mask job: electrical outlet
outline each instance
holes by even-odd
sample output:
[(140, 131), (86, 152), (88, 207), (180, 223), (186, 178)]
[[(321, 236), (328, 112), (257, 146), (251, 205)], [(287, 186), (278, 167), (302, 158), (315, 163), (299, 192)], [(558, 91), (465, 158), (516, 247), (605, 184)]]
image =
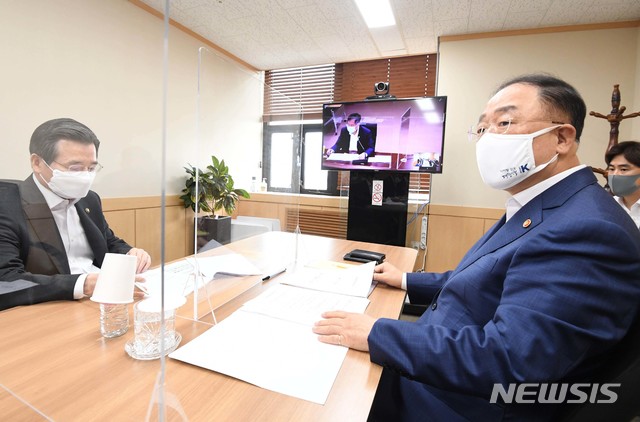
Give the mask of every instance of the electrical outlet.
[(427, 234), (427, 225), (428, 221), (427, 216), (423, 216), (422, 219), (421, 225), (420, 240), (420, 248), (424, 250), (425, 248), (426, 250)]

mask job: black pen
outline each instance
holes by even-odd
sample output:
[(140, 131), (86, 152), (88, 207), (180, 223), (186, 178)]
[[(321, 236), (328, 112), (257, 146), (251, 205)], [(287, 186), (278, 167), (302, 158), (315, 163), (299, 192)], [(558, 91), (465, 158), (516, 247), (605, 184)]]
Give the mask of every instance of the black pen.
[(277, 276), (278, 275), (284, 273), (286, 270), (286, 268), (283, 268), (271, 274), (267, 275), (262, 278), (262, 281), (266, 281)]

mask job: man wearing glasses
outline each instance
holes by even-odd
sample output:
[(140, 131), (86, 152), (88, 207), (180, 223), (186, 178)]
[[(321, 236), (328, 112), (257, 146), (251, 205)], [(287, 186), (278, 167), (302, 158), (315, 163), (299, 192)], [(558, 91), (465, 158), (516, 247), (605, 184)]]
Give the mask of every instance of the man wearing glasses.
[(137, 256), (137, 273), (145, 272), (152, 260), (146, 251), (132, 247), (114, 235), (104, 217), (99, 196), (90, 189), (95, 176), (101, 167), (97, 160), (99, 141), (94, 133), (86, 126), (72, 119), (61, 118), (44, 122), (33, 133), (30, 144), (32, 174), (23, 182), (0, 182), (0, 280), (8, 292), (0, 296), (0, 309), (16, 306), (54, 300), (70, 300), (92, 295), (105, 253), (121, 253)]
[[(578, 92), (567, 83), (549, 75), (526, 75), (506, 82), (488, 102), (473, 133), (479, 171), (486, 185), (510, 193), (505, 216), (476, 243), (452, 272), (403, 274), (389, 262), (376, 266), (373, 280), (407, 291), (411, 302), (430, 305), (416, 322), (400, 321), (338, 311), (326, 312), (313, 328), (321, 341), (370, 352), (370, 360), (384, 367), (369, 420), (438, 421), (559, 420), (565, 405), (600, 396), (593, 394), (592, 376), (599, 367), (610, 360), (612, 351), (637, 319), (640, 307), (640, 233), (630, 218), (596, 180), (591, 170), (579, 162), (577, 152), (587, 107)], [(626, 386), (622, 384), (615, 393), (622, 393)], [(507, 391), (518, 391), (511, 400)], [(613, 395), (603, 398), (610, 404)]]

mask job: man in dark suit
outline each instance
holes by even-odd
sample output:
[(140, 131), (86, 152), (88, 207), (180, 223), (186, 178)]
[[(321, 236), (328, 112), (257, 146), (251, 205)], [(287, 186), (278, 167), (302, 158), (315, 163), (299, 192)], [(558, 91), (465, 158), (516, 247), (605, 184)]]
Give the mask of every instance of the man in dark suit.
[(97, 160), (99, 140), (88, 127), (72, 119), (62, 118), (45, 122), (34, 131), (30, 144), (32, 175), (23, 181), (0, 182), (0, 280), (4, 294), (0, 295), (0, 309), (52, 300), (70, 300), (92, 295), (100, 267), (107, 252), (133, 255), (137, 257), (137, 273), (145, 271), (150, 265), (150, 256), (144, 250), (132, 247), (114, 235), (104, 217), (99, 196), (89, 189), (96, 174), (101, 167)]
[[(403, 274), (389, 262), (375, 267), (374, 281), (407, 290), (411, 303), (431, 304), (416, 322), (372, 318), (366, 315), (334, 311), (325, 313), (314, 329), (320, 340), (370, 352), (370, 360), (385, 367), (370, 414), (370, 420), (439, 421), (557, 420), (565, 405), (582, 398), (568, 391), (561, 395), (561, 384), (573, 386), (588, 383), (595, 370), (601, 366), (638, 317), (640, 306), (640, 235), (633, 222), (597, 182), (590, 168), (580, 164), (576, 153), (586, 113), (584, 101), (571, 85), (548, 75), (525, 75), (505, 83), (487, 104), (474, 133), (479, 171), (487, 185), (510, 193), (505, 216), (476, 243), (452, 272)], [(525, 386), (527, 392), (512, 401), (495, 393)], [(556, 393), (538, 394), (541, 385), (555, 384)]]
[(374, 154), (375, 146), (375, 141), (373, 138), (371, 130), (365, 127), (360, 125), (361, 119), (361, 115), (357, 113), (353, 113), (348, 116), (346, 126), (342, 128), (339, 136), (336, 142), (331, 148), (326, 151), (327, 157), (335, 152), (342, 153), (355, 153), (359, 154), (359, 159), (364, 159)]

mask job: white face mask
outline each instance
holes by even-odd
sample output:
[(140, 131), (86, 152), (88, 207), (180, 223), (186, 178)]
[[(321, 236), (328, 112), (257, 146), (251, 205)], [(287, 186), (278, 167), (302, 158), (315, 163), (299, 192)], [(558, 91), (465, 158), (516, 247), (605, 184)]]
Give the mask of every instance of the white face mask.
[(357, 130), (357, 126), (348, 126), (347, 124), (347, 129), (349, 133), (349, 134), (353, 135), (356, 131)]
[(65, 199), (79, 199), (85, 197), (88, 193), (95, 177), (95, 172), (83, 171), (75, 172), (67, 171), (63, 171), (56, 169), (52, 169), (53, 175), (51, 179), (48, 183), (48, 187), (57, 195)]
[(534, 174), (542, 170), (557, 159), (557, 154), (546, 163), (536, 166), (532, 146), (534, 138), (547, 133), (561, 126), (558, 125), (543, 129), (531, 134), (505, 134), (485, 133), (476, 144), (477, 163), (483, 182), (493, 188), (502, 190), (509, 189)]

